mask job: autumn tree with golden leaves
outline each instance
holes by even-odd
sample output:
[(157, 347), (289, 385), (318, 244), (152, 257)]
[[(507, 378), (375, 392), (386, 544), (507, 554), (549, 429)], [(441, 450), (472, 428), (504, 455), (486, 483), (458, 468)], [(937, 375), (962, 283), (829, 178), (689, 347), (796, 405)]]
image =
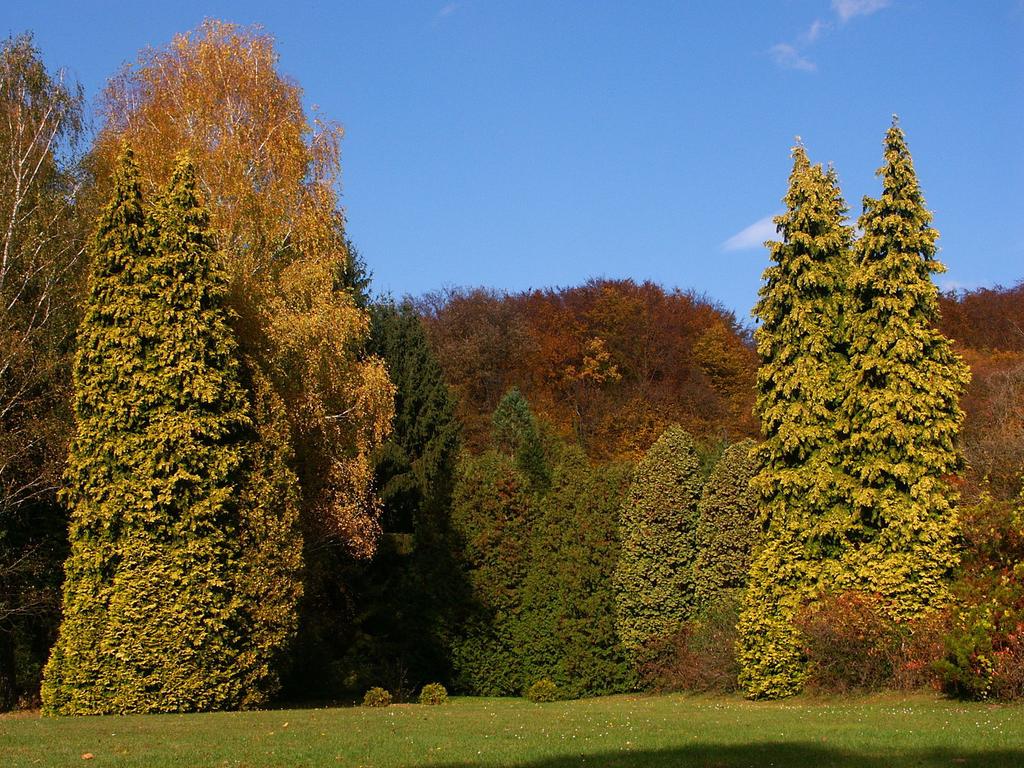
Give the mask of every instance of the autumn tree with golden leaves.
[(176, 36), (167, 47), (143, 50), (136, 62), (126, 66), (111, 80), (102, 98), (103, 125), (92, 156), (101, 187), (122, 142), (130, 143), (136, 154), (144, 192), (166, 184), (176, 152), (187, 151), (195, 162), (199, 186), (211, 209), (211, 225), (230, 277), (230, 304), (240, 345), (255, 380), (267, 382), (271, 391), (259, 396), (280, 404), (264, 411), (285, 413), (301, 487), (306, 536), (340, 545), (356, 556), (372, 556), (379, 531), (380, 505), (373, 492), (370, 455), (388, 434), (393, 413), (393, 389), (380, 359), (361, 355), (369, 330), (369, 314), (358, 307), (342, 282), (349, 256), (336, 190), (339, 173), (341, 126), (309, 117), (302, 107), (300, 86), (279, 73), (273, 39), (258, 29), (209, 20), (194, 31)]

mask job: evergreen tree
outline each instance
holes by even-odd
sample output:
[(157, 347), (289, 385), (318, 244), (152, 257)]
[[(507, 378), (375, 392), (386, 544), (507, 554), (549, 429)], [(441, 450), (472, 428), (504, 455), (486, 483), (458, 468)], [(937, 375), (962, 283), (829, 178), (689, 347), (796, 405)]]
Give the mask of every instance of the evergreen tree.
[(904, 135), (895, 120), (885, 136), (885, 163), (878, 173), (882, 179), (882, 195), (879, 199), (866, 198), (858, 224), (863, 233), (857, 244), (848, 317), (850, 345), (844, 416), (851, 426), (846, 461), (854, 483), (849, 545), (840, 575), (846, 585), (881, 595), (893, 619), (911, 619), (948, 598), (945, 580), (957, 562), (953, 541), (958, 532), (954, 492), (944, 479), (960, 467), (956, 441), (963, 414), (958, 404), (969, 380), (969, 371), (938, 329), (938, 291), (930, 276), (945, 269), (936, 259), (936, 233), (922, 195)]
[(700, 461), (693, 440), (682, 428), (674, 426), (668, 428), (640, 461), (621, 515), (621, 552), (615, 575), (618, 629), (622, 644), (635, 661), (649, 642), (670, 634), (689, 618), (694, 606), (693, 566), (696, 555), (695, 528), (703, 480)]
[(449, 658), (453, 625), (467, 594), (455, 558), (457, 548), (451, 527), (451, 501), (460, 437), (454, 403), (437, 360), (429, 346), (421, 320), (411, 304), (386, 302), (370, 306), (372, 326), (366, 351), (383, 359), (395, 389), (395, 417), (392, 434), (375, 454), (375, 484), (383, 506), (381, 547), (369, 564), (349, 564), (345, 579), (355, 604), (355, 615), (347, 630), (349, 643), (339, 643), (339, 635), (324, 633), (325, 647), (312, 652), (308, 672), (323, 677), (324, 657), (345, 644), (345, 658), (335, 665), (341, 677), (359, 680), (361, 689), (381, 683), (397, 694), (404, 687), (418, 688), (424, 683), (449, 680), (451, 673)]
[(540, 515), (531, 532), (530, 569), (523, 586), (523, 617), (520, 623), (517, 644), (521, 652), (524, 682), (527, 686), (541, 679), (552, 679), (564, 696), (605, 695), (629, 689), (631, 677), (617, 632), (614, 577), (619, 555), (618, 513), (629, 484), (631, 468), (618, 464), (591, 466), (580, 448), (564, 447), (553, 474), (551, 489), (540, 504)]
[(384, 505), (384, 529), (391, 532), (410, 532), (426, 536), (429, 529), (443, 528), (450, 503), (455, 463), (460, 443), (458, 422), (455, 413), (455, 403), (444, 380), (441, 368), (430, 347), (419, 317), (410, 303), (397, 305), (386, 303), (371, 307), (372, 327), (367, 351), (383, 359), (396, 390), (393, 433), (377, 453), (375, 483)]
[[(372, 273), (361, 254), (346, 234), (343, 238), (343, 245), (347, 257), (339, 263), (336, 280), (340, 287), (351, 295), (354, 304), (361, 309), (369, 309), (371, 304), (370, 291), (372, 280)], [(338, 228), (343, 231), (343, 221), (339, 221)]]
[(755, 313), (761, 324), (755, 335), (760, 362), (756, 408), (763, 428), (758, 473), (751, 484), (759, 498), (760, 517), (766, 529), (765, 545), (752, 565), (739, 628), (738, 654), (741, 667), (740, 683), (751, 697), (779, 697), (797, 692), (802, 684), (803, 662), (798, 634), (793, 622), (797, 610), (816, 595), (822, 584), (824, 562), (837, 563), (849, 521), (848, 482), (842, 470), (842, 445), (846, 435), (836, 414), (842, 402), (846, 360), (842, 321), (853, 231), (845, 222), (846, 208), (834, 172), (811, 164), (802, 145), (793, 149), (794, 164), (785, 201), (787, 211), (774, 219), (783, 240), (768, 243), (773, 264), (766, 270)]
[(745, 588), (752, 558), (762, 537), (757, 512), (757, 498), (749, 485), (757, 470), (756, 443), (752, 440), (744, 440), (727, 447), (706, 482), (698, 508), (698, 518), (696, 536), (698, 554), (695, 564), (695, 600), (697, 612), (702, 612), (710, 607), (725, 593), (739, 593)]
[(507, 455), (491, 450), (478, 457), (467, 456), (460, 464), (453, 502), (453, 524), (462, 542), (462, 566), (471, 590), (471, 605), (460, 627), (453, 650), (456, 686), (465, 691), (487, 696), (520, 694), (526, 684), (519, 641), (523, 602), (523, 589), (530, 567), (530, 541), (538, 515), (536, 494), (531, 491), (529, 481)]
[(551, 481), (551, 472), (545, 455), (538, 422), (527, 401), (518, 388), (513, 387), (503, 396), (492, 416), (492, 435), (494, 444), (498, 450), (514, 456), (518, 467), (530, 480), (533, 488), (538, 491), (546, 491)]
[(398, 306), (384, 303), (371, 308), (372, 326), (369, 351), (382, 357), (396, 390), (394, 432), (377, 455), (375, 480), (384, 506), (384, 531), (413, 533), (412, 553), (404, 565), (406, 583), (390, 593), (402, 609), (394, 612), (406, 620), (393, 627), (399, 653), (409, 666), (417, 684), (449, 678), (451, 672), (448, 661), (455, 617), (466, 598), (466, 588), (454, 558), (456, 547), (450, 518), (456, 462), (460, 446), (460, 428), (455, 412), (455, 402), (448, 389), (439, 363), (430, 347), (420, 317), (409, 302)]
[(93, 273), (80, 332), (74, 372), (76, 431), (69, 458), (64, 497), (72, 511), (71, 550), (66, 566), (63, 624), (46, 672), (43, 703), (49, 713), (84, 714), (197, 710), (239, 706), (244, 694), (235, 671), (241, 639), (248, 628), (234, 586), (239, 555), (237, 489), (244, 462), (241, 441), (250, 423), (232, 336), (223, 307), (227, 280), (215, 265), (206, 214), (197, 201), (192, 167), (180, 163), (152, 222), (144, 214), (135, 163), (129, 150), (124, 151), (111, 200), (101, 216), (93, 249)]

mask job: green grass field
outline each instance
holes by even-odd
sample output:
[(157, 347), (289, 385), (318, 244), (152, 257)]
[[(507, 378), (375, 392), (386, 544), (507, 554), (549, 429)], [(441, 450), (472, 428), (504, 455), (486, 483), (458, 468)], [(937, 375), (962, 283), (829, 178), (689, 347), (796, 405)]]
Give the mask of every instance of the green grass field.
[(372, 766), (382, 768), (412, 766), (529, 766), (533, 768), (567, 768), (571, 766), (751, 766), (845, 766), (867, 768), (902, 766), (1024, 766), (1024, 707), (957, 703), (924, 696), (752, 703), (738, 698), (674, 696), (620, 696), (538, 705), (518, 699), (456, 699), (444, 706), (401, 705), (375, 710), (359, 708), (301, 709), (240, 713), (52, 719), (23, 715), (0, 718), (0, 766), (136, 766), (148, 768), (198, 766)]

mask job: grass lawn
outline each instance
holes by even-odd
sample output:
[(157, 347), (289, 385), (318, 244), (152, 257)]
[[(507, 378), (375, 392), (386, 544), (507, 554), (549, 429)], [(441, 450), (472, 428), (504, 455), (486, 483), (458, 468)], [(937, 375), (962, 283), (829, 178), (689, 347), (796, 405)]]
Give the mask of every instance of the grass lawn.
[(846, 766), (862, 768), (905, 766), (1024, 766), (1024, 707), (958, 703), (927, 696), (889, 696), (823, 701), (804, 699), (755, 704), (735, 697), (673, 696), (621, 696), (537, 705), (518, 699), (458, 698), (443, 706), (399, 705), (384, 709), (342, 708), (207, 714), (48, 719), (25, 715), (0, 717), (0, 766), (136, 766), (148, 768), (199, 766), (372, 766), (382, 768), (414, 766), (526, 766), (533, 768), (567, 768), (571, 766), (750, 766)]

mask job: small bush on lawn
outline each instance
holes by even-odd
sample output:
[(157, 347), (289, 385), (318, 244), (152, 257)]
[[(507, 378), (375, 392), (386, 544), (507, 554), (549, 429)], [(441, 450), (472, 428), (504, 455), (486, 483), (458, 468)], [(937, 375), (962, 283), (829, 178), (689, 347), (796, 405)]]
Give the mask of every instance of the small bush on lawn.
[(390, 705), (392, 700), (391, 694), (386, 690), (380, 687), (372, 687), (365, 693), (363, 701), (363, 706), (370, 707), (386, 707)]
[(895, 629), (883, 616), (879, 598), (873, 595), (853, 591), (826, 596), (821, 602), (798, 613), (796, 623), (804, 639), (804, 652), (808, 661), (806, 687), (810, 692), (842, 694), (857, 691), (877, 690), (886, 686), (893, 677), (893, 649), (898, 646)]
[(422, 687), (419, 697), (419, 703), (427, 705), (440, 705), (448, 702), (448, 694), (446, 689), (441, 683), (430, 683)]
[(641, 666), (641, 683), (644, 688), (661, 692), (678, 691), (703, 691), (732, 692), (737, 689), (738, 664), (735, 653), (739, 604), (735, 596), (727, 593), (720, 595), (697, 619), (686, 623), (676, 632), (651, 642), (644, 651)]
[(936, 612), (910, 623), (896, 623), (884, 616), (880, 597), (867, 593), (850, 591), (826, 596), (821, 602), (800, 612), (797, 617), (797, 625), (804, 639), (804, 650), (808, 663), (806, 689), (811, 692), (836, 694), (883, 689), (913, 690), (927, 687), (938, 688), (936, 665), (943, 654), (949, 616)]
[(529, 686), (524, 693), (525, 698), (533, 702), (552, 702), (557, 700), (559, 694), (557, 686), (550, 680), (546, 679), (542, 679)]

